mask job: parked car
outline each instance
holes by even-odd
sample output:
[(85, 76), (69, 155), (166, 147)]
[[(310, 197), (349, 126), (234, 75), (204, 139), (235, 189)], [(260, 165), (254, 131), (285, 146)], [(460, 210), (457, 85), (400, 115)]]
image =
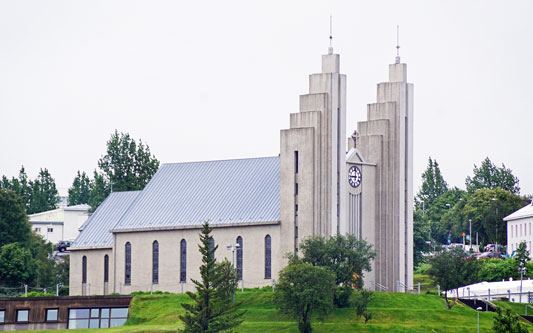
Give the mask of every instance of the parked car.
[(485, 252), (481, 254), (477, 257), (477, 259), (490, 258), (497, 258), (501, 259), (502, 257), (502, 256), (500, 252)]
[(58, 250), (58, 251), (63, 252), (69, 247), (73, 244), (72, 243), (71, 241), (59, 241), (56, 246)]

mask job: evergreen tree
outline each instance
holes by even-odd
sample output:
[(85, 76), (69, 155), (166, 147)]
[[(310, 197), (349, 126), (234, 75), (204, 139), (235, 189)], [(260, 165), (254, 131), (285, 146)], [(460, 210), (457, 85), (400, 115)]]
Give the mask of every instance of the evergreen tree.
[(22, 200), (25, 208), (28, 209), (31, 198), (31, 189), (29, 185), (29, 181), (23, 165), (21, 167), (18, 178), (12, 177), (12, 180), (8, 179), (5, 175), (2, 178), (1, 187), (12, 191), (18, 195)]
[(56, 205), (59, 201), (58, 192), (56, 186), (55, 181), (50, 174), (46, 168), (40, 170), (38, 177), (33, 181), (28, 182), (31, 189), (31, 196), (28, 208), (28, 214), (32, 214), (55, 209)]
[(91, 191), (91, 182), (89, 177), (83, 172), (78, 171), (76, 176), (71, 187), (69, 188), (68, 193), (68, 204), (71, 205), (86, 204), (89, 202)]
[(494, 317), (493, 322), (493, 332), (498, 333), (525, 333), (529, 332), (528, 328), (521, 323), (519, 317), (511, 312), (509, 309), (502, 310), (500, 307), (496, 307), (497, 316)]
[(520, 242), (514, 258), (516, 260), (520, 263), (519, 264), (525, 265), (530, 259), (529, 255), (530, 255), (529, 251), (527, 250), (527, 246), (525, 241), (521, 241), (523, 242)]
[(520, 194), (519, 179), (512, 174), (512, 170), (506, 168), (502, 163), (502, 167), (498, 167), (492, 163), (488, 157), (481, 162), (480, 168), (474, 165), (473, 173), (473, 177), (467, 176), (465, 181), (467, 190), (468, 192), (472, 193), (480, 189), (490, 189), (494, 190), (498, 187), (506, 191), (516, 194)]
[(217, 264), (214, 256), (218, 246), (211, 248), (211, 229), (207, 221), (203, 225), (200, 236), (199, 250), (202, 255), (202, 264), (200, 268), (201, 281), (192, 280), (196, 287), (197, 293), (187, 292), (187, 295), (193, 300), (193, 304), (182, 303), (182, 307), (186, 310), (185, 314), (180, 316), (185, 325), (184, 332), (215, 332), (233, 329), (241, 323), (245, 311), (238, 311), (238, 307), (241, 303), (232, 303), (231, 295), (236, 287), (235, 270), (233, 269), (228, 273), (228, 264)]

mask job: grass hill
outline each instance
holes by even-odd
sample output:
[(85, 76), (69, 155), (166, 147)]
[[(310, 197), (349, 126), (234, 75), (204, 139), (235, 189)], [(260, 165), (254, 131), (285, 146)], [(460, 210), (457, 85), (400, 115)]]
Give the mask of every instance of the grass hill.
[[(374, 317), (365, 325), (362, 318), (356, 318), (354, 308), (340, 309), (336, 310), (322, 321), (314, 318), (312, 324), (315, 332), (468, 332), (476, 332), (477, 315), (474, 310), (462, 304), (456, 305), (450, 310), (444, 309), (444, 300), (435, 295), (422, 295), (380, 292), (376, 292), (368, 309)], [(189, 301), (188, 296), (181, 294), (157, 294), (152, 295), (139, 295), (134, 298), (130, 308), (130, 317), (124, 327), (105, 330), (111, 332), (174, 332), (182, 326), (177, 316), (184, 312), (180, 304)], [(238, 328), (236, 332), (298, 332), (297, 323), (285, 316), (279, 314), (271, 304), (272, 292), (247, 290), (236, 294), (236, 300), (243, 300), (243, 306), (247, 311), (244, 323)], [(489, 332), (492, 327), (494, 313), (480, 313), (480, 332)], [(57, 333), (58, 329), (49, 332)], [(93, 330), (77, 330), (81, 331), (95, 331)]]

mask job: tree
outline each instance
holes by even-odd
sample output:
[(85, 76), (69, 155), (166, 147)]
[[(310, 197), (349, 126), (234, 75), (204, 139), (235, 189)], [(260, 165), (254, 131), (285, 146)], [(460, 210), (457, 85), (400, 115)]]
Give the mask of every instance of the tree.
[(374, 259), (376, 254), (372, 247), (372, 245), (363, 240), (359, 240), (353, 235), (337, 235), (326, 239), (320, 236), (316, 236), (305, 239), (300, 245), (303, 257), (302, 258), (303, 262), (318, 266), (327, 267), (335, 276), (335, 283), (339, 288), (335, 295), (335, 304), (340, 307), (344, 307), (349, 305), (349, 298), (353, 287), (362, 288), (364, 271), (371, 271), (371, 260)]
[(34, 181), (29, 180), (29, 186), (31, 189), (31, 196), (28, 208), (27, 210), (28, 214), (32, 214), (55, 209), (56, 205), (59, 201), (58, 193), (55, 182), (54, 178), (50, 175), (49, 171), (45, 168), (44, 170), (40, 169), (38, 176)]
[(420, 189), (415, 199), (416, 207), (418, 208), (422, 208), (422, 202), (425, 209), (429, 209), (437, 198), (443, 194), (448, 191), (448, 185), (444, 179), (442, 175), (438, 164), (436, 160), (432, 160), (429, 156), (428, 166), (422, 175), (422, 184)]
[(496, 309), (497, 314), (494, 318), (493, 323), (493, 332), (498, 333), (528, 333), (528, 328), (521, 324), (518, 316), (511, 313), (509, 309), (502, 310), (499, 306)]
[(335, 278), (334, 274), (324, 267), (313, 266), (307, 263), (298, 262), (296, 263), (291, 263), (279, 272), (279, 280), (276, 286), (274, 296), (274, 304), (281, 312), (289, 315), (298, 320), (298, 325), (300, 332), (312, 332), (311, 319), (312, 314), (324, 315), (330, 312), (333, 307), (333, 298), (335, 290)]
[(77, 175), (74, 179), (72, 186), (68, 189), (68, 204), (72, 206), (73, 205), (86, 204), (89, 202), (91, 191), (91, 183), (90, 179), (85, 172), (80, 172), (78, 169)]
[(107, 154), (98, 161), (98, 165), (104, 174), (107, 181), (112, 183), (113, 190), (118, 191), (142, 190), (155, 173), (159, 167), (159, 161), (150, 152), (149, 145), (144, 145), (140, 139), (139, 144), (126, 133), (119, 133), (116, 129), (107, 143)]
[(371, 313), (367, 312), (367, 308), (370, 302), (373, 295), (372, 291), (363, 289), (355, 293), (354, 302), (354, 303), (356, 310), (356, 315), (359, 317), (363, 316), (365, 319), (365, 324), (372, 318)]
[(513, 259), (517, 261), (520, 264), (525, 265), (530, 259), (529, 255), (530, 255), (529, 251), (527, 250), (527, 246), (525, 241), (521, 241), (523, 242), (520, 242), (517, 250), (515, 255)]
[(521, 208), (529, 202), (529, 199), (498, 188), (493, 190), (489, 189), (481, 189), (467, 196), (465, 204), (462, 210), (462, 221), (463, 225), (468, 224), (468, 220), (472, 220), (472, 229), (474, 235), (478, 231), (480, 243), (490, 243), (507, 244), (506, 222), (502, 220), (506, 216)]
[(31, 229), (22, 199), (12, 191), (3, 189), (0, 189), (0, 247), (7, 244), (17, 242), (21, 244), (25, 244), (29, 243), (31, 234)]
[(19, 286), (22, 284), (29, 284), (33, 282), (38, 273), (38, 264), (36, 260), (32, 258), (31, 251), (17, 243), (12, 243), (1, 246), (0, 250), (0, 283), (9, 286)]
[(469, 284), (473, 282), (477, 282), (477, 270), (478, 264), (477, 260), (469, 260), (465, 259), (463, 249), (455, 247), (451, 250), (442, 252), (431, 259), (431, 266), (429, 273), (433, 278), (445, 291), (445, 301), (449, 309), (454, 305), (448, 303), (447, 291), (453, 289), (457, 289), (456, 294), (458, 296), (458, 287), (460, 286)]
[(94, 212), (99, 205), (103, 202), (110, 192), (110, 188), (109, 183), (105, 180), (104, 176), (100, 174), (95, 170), (94, 173), (94, 177), (90, 185), (90, 196), (88, 202), (89, 206), (91, 206), (91, 212)]
[(28, 183), (29, 182), (27, 174), (26, 174), (24, 166), (21, 167), (18, 178), (13, 177), (10, 181), (5, 175), (2, 178), (2, 188), (11, 190), (17, 194), (23, 201), (25, 208), (29, 206), (31, 195), (31, 190)]
[(200, 236), (199, 250), (202, 255), (202, 264), (200, 268), (201, 281), (191, 280), (195, 284), (197, 293), (187, 292), (187, 295), (193, 300), (193, 304), (182, 303), (182, 307), (186, 310), (185, 314), (179, 317), (185, 324), (184, 332), (216, 332), (226, 330), (230, 330), (241, 324), (244, 311), (238, 311), (239, 302), (232, 305), (231, 296), (236, 286), (236, 273), (233, 268), (228, 269), (228, 263), (217, 264), (214, 255), (218, 247), (211, 248), (211, 238), (210, 234), (212, 230), (207, 221), (203, 225)]
[(500, 168), (493, 164), (487, 156), (481, 163), (480, 167), (474, 166), (473, 173), (473, 177), (467, 176), (465, 183), (468, 192), (472, 193), (480, 189), (489, 189), (493, 190), (499, 187), (503, 190), (510, 192), (514, 194), (519, 194), (520, 190), (518, 178), (513, 175), (511, 170), (506, 168), (504, 164)]

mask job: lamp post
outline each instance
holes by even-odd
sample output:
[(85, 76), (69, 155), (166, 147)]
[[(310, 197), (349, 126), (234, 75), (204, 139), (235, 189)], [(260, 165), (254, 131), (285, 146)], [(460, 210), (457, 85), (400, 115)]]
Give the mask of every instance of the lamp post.
[[(520, 262), (520, 267), (519, 269), (521, 277), (520, 289), (519, 302), (520, 303), (521, 303), (522, 295), (522, 290), (523, 274), (525, 273), (526, 269), (526, 267), (524, 267), (524, 263), (522, 262)], [(528, 301), (529, 303), (529, 300)]]
[(470, 250), (472, 253), (472, 233), (471, 222), (472, 222), (470, 218), (469, 221), (469, 232), (470, 246)]
[[(497, 237), (498, 231), (498, 209), (497, 204), (495, 209), (496, 213), (496, 217), (495, 232), (495, 251), (498, 252), (498, 241)], [(493, 197), (491, 200), (496, 203), (497, 199)]]
[[(227, 246), (227, 250), (231, 250), (232, 252), (232, 268), (235, 269), (235, 251), (238, 247), (239, 249), (239, 244), (230, 244), (228, 245)], [(235, 290), (233, 290), (232, 295), (232, 302), (234, 303), (235, 294)]]
[(477, 313), (477, 333), (479, 333), (479, 313), (482, 309), (483, 308), (479, 307), (476, 309)]

